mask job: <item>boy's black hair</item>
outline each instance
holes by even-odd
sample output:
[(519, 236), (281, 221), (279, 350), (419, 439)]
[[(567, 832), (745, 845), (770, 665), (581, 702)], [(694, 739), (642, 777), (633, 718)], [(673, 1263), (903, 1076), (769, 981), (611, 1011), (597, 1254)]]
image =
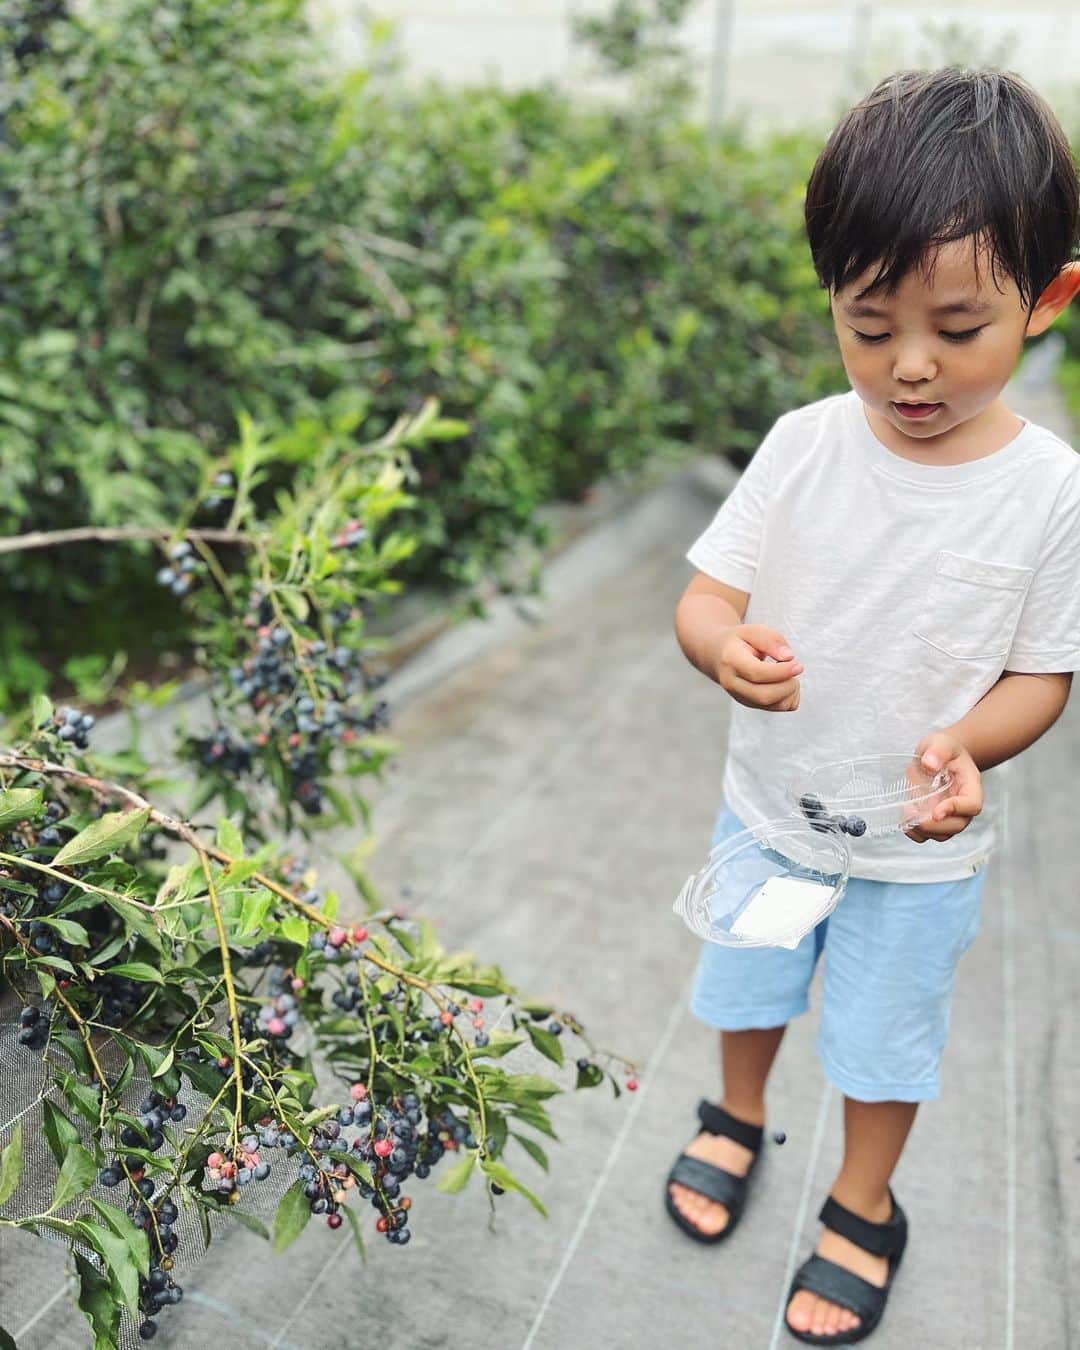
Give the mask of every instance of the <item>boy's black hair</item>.
[(1057, 119), (1042, 97), (1017, 75), (994, 69), (970, 70), (952, 67), (931, 71), (905, 71), (890, 76), (847, 113), (826, 142), (808, 181), (804, 215), (815, 268), (821, 284), (837, 291), (877, 264), (874, 280), (861, 294), (892, 292), (915, 265), (932, 268), (932, 250), (939, 245), (975, 235), (983, 242), (995, 270), (1013, 277), (1029, 314), (1043, 291), (1073, 257), (1080, 226), (1080, 189), (1070, 146)]

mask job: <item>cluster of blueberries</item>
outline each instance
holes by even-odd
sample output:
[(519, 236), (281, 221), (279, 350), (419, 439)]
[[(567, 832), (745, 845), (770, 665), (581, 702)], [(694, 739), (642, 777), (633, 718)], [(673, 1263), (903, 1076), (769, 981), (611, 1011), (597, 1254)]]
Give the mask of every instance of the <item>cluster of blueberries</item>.
[(264, 1180), (270, 1174), (271, 1164), (260, 1156), (259, 1149), (261, 1141), (266, 1148), (278, 1145), (288, 1147), (294, 1142), (291, 1135), (285, 1135), (272, 1141), (249, 1134), (241, 1139), (239, 1149), (231, 1158), (217, 1151), (210, 1154), (206, 1163), (206, 1178), (217, 1192), (230, 1198), (238, 1193), (238, 1188), (246, 1186), (252, 1182)]
[[(301, 638), (297, 644), (288, 629), (276, 621), (271, 601), (255, 590), (243, 625), (251, 631), (251, 648), (241, 662), (229, 670), (230, 683), (257, 718), (256, 728), (230, 731), (221, 726), (209, 737), (192, 738), (191, 744), (202, 765), (238, 776), (252, 771), (256, 752), (274, 742), (289, 771), (292, 795), (305, 814), (315, 816), (323, 811), (323, 796), (319, 782), (320, 751), (336, 742), (351, 744), (361, 732), (375, 732), (389, 724), (387, 703), (380, 700), (364, 716), (352, 705), (384, 683), (386, 676), (368, 671), (355, 650), (341, 642)], [(328, 614), (331, 633), (337, 633), (359, 616), (356, 608), (341, 604)], [(350, 546), (365, 535), (358, 522), (350, 522), (339, 546)], [(324, 696), (319, 708), (311, 694), (312, 683)]]
[[(70, 958), (73, 950), (45, 920), (67, 898), (70, 888), (65, 882), (41, 873), (17, 870), (0, 875), (0, 913), (29, 921), (24, 929), (31, 951), (36, 954)], [(146, 995), (145, 987), (138, 982), (109, 972), (103, 967), (95, 980), (94, 992), (101, 1005), (96, 1020), (110, 1026), (118, 1026), (132, 1016)], [(65, 811), (61, 803), (53, 799), (44, 807), (44, 823), (38, 831), (22, 826), (23, 833), (14, 833), (3, 842), (4, 851), (35, 861), (49, 861), (63, 842), (58, 826), (64, 821)], [(40, 1009), (28, 1008), (22, 1012), (28, 1020), (21, 1023), (20, 1042), (33, 1049), (42, 1049), (48, 1032), (48, 1018), (40, 1019)], [(18, 882), (19, 890), (3, 887), (5, 874)], [(62, 989), (70, 988), (71, 978), (63, 977), (58, 981)], [(126, 952), (118, 951), (113, 959), (119, 964), (126, 959)], [(90, 921), (86, 911), (79, 916), (84, 925)], [(83, 869), (70, 868), (72, 877), (77, 877)], [(21, 1033), (37, 1027), (33, 1037)]]
[(187, 540), (182, 540), (169, 549), (169, 564), (158, 571), (156, 575), (157, 584), (170, 590), (175, 597), (182, 598), (191, 591), (195, 578), (204, 568), (204, 564), (196, 558), (191, 544)]
[(236, 480), (230, 471), (221, 471), (214, 476), (212, 483), (213, 491), (202, 504), (206, 511), (216, 513), (232, 501), (236, 484)]
[[(139, 1277), (139, 1307), (144, 1319), (139, 1326), (139, 1334), (142, 1340), (152, 1340), (158, 1329), (155, 1317), (166, 1307), (180, 1302), (184, 1291), (172, 1278), (173, 1256), (179, 1244), (179, 1235), (173, 1230), (179, 1215), (177, 1206), (167, 1198), (154, 1202), (155, 1183), (146, 1173), (143, 1161), (136, 1155), (115, 1158), (98, 1176), (99, 1184), (111, 1189), (125, 1182), (134, 1193), (125, 1209), (136, 1225), (146, 1232), (149, 1240), (150, 1256), (148, 1275)], [(176, 1099), (152, 1091), (140, 1104), (139, 1129), (125, 1128), (120, 1137), (122, 1146), (144, 1148), (155, 1153), (164, 1143), (162, 1128), (166, 1123), (179, 1124), (187, 1115), (186, 1107)]]
[(284, 974), (280, 979), (281, 991), (275, 995), (269, 1003), (263, 1005), (258, 1015), (258, 1028), (263, 1035), (283, 1042), (288, 1039), (300, 1018), (300, 1012), (295, 994), (303, 990), (304, 982), (300, 977), (292, 978)]
[[(357, 1081), (350, 1089), (351, 1103), (340, 1108), (335, 1119), (324, 1121), (312, 1135), (311, 1151), (320, 1155), (317, 1163), (303, 1162), (298, 1171), (313, 1214), (326, 1214), (329, 1227), (341, 1226), (340, 1210), (353, 1186), (378, 1212), (375, 1228), (394, 1245), (406, 1245), (412, 1237), (408, 1225), (411, 1197), (401, 1195), (401, 1186), (410, 1174), (423, 1181), (448, 1150), (476, 1147), (477, 1141), (465, 1123), (456, 1119), (450, 1109), (429, 1122), (426, 1133), (421, 1129), (422, 1109), (418, 1095), (410, 1092), (387, 1104), (376, 1106), (365, 1084)], [(343, 1157), (349, 1154), (370, 1165), (374, 1185), (354, 1178)], [(360, 1131), (349, 1143), (342, 1135), (342, 1130), (354, 1126)]]
[(800, 797), (800, 808), (813, 829), (821, 832), (836, 831), (848, 834), (854, 837), (860, 837), (865, 834), (867, 827), (866, 821), (857, 816), (845, 816), (838, 814), (830, 814), (817, 796), (809, 793)]
[(39, 1007), (30, 1005), (23, 1008), (20, 1013), (19, 1020), (20, 1029), (18, 1039), (21, 1044), (32, 1050), (43, 1050), (48, 1042), (49, 1032), (49, 1019)]
[(164, 1145), (163, 1126), (167, 1123), (180, 1124), (186, 1117), (188, 1109), (174, 1098), (163, 1098), (158, 1092), (153, 1092), (141, 1103), (138, 1127), (125, 1126), (120, 1135), (120, 1143), (126, 1147), (144, 1147), (154, 1153)]
[(65, 706), (54, 711), (51, 717), (42, 724), (41, 729), (49, 730), (58, 736), (61, 741), (73, 744), (75, 748), (82, 750), (89, 748), (89, 734), (97, 719), (91, 714), (81, 712), (77, 709)]
[[(471, 1023), (475, 1033), (474, 1043), (479, 1049), (487, 1046), (490, 1041), (482, 1014), (484, 1005), (481, 999), (473, 998), (466, 1009), (454, 1002), (449, 1002), (443, 1011), (429, 1018), (427, 1035), (421, 1031), (414, 1033), (414, 1039), (433, 1039), (445, 1034), (456, 1018), (466, 1013), (471, 1014)], [(353, 949), (368, 938), (367, 929), (356, 925), (350, 930), (339, 926), (327, 931), (318, 930), (308, 939), (311, 949), (320, 953), (326, 962), (333, 963), (355, 956)], [(351, 965), (344, 971), (344, 983), (331, 997), (332, 1004), (348, 1013), (363, 1006), (364, 998), (360, 988), (360, 975), (355, 965)], [(294, 1024), (280, 1014), (280, 1007), (288, 1007), (288, 994), (274, 1001), (272, 1013), (264, 1009), (259, 1019), (271, 1035), (289, 1036)], [(378, 1023), (375, 1028), (375, 1040), (380, 1041), (391, 1033), (387, 1023)], [(556, 1035), (561, 1034), (563, 1027), (553, 1021), (547, 1029)], [(396, 996), (392, 993), (379, 995), (385, 1004)], [(284, 1022), (282, 1030), (274, 1032), (272, 1023)]]

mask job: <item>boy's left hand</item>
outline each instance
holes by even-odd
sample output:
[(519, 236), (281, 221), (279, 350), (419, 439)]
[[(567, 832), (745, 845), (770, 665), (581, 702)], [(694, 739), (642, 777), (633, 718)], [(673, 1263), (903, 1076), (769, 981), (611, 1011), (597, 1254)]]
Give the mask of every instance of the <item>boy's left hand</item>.
[(934, 732), (922, 740), (914, 753), (932, 773), (947, 767), (953, 780), (950, 796), (934, 806), (931, 820), (924, 820), (904, 833), (916, 843), (931, 841), (944, 842), (961, 832), (982, 811), (983, 797), (980, 772), (971, 756), (962, 744), (947, 732)]

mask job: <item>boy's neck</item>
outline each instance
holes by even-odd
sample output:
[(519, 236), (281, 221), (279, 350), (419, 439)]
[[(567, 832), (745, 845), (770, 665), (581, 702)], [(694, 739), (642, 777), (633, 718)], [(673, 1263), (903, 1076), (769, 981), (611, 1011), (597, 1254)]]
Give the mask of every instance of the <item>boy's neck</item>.
[(907, 436), (874, 411), (863, 405), (868, 424), (876, 438), (890, 451), (900, 457), (915, 463), (946, 466), (971, 462), (992, 455), (1010, 443), (1024, 427), (1024, 421), (1010, 410), (1000, 398), (976, 416), (937, 436), (927, 439), (919, 439)]

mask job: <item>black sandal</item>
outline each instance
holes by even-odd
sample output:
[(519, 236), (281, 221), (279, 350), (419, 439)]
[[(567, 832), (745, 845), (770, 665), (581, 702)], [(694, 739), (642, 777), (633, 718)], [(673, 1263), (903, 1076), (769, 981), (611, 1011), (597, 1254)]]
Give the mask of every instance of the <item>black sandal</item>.
[[(665, 1182), (665, 1199), (668, 1212), (681, 1229), (697, 1241), (712, 1244), (727, 1238), (736, 1227), (744, 1206), (749, 1178), (757, 1162), (764, 1129), (739, 1120), (720, 1107), (702, 1099), (696, 1110), (705, 1132), (725, 1136), (752, 1151), (755, 1155), (745, 1176), (740, 1177), (724, 1169), (684, 1153), (676, 1160)], [(680, 1212), (671, 1195), (670, 1187), (673, 1183), (682, 1185), (727, 1208), (729, 1219), (727, 1225), (716, 1234), (706, 1234), (696, 1227)]]
[(804, 1343), (820, 1346), (853, 1345), (871, 1334), (882, 1318), (892, 1282), (901, 1261), (908, 1237), (907, 1218), (889, 1189), (893, 1212), (887, 1223), (871, 1223), (838, 1203), (830, 1195), (818, 1216), (826, 1227), (870, 1253), (888, 1258), (888, 1276), (884, 1287), (876, 1286), (834, 1262), (814, 1254), (795, 1273), (788, 1295), (788, 1307), (796, 1291), (804, 1289), (850, 1311), (860, 1318), (858, 1327), (830, 1335), (799, 1331), (790, 1326), (785, 1309), (785, 1324), (790, 1334)]

